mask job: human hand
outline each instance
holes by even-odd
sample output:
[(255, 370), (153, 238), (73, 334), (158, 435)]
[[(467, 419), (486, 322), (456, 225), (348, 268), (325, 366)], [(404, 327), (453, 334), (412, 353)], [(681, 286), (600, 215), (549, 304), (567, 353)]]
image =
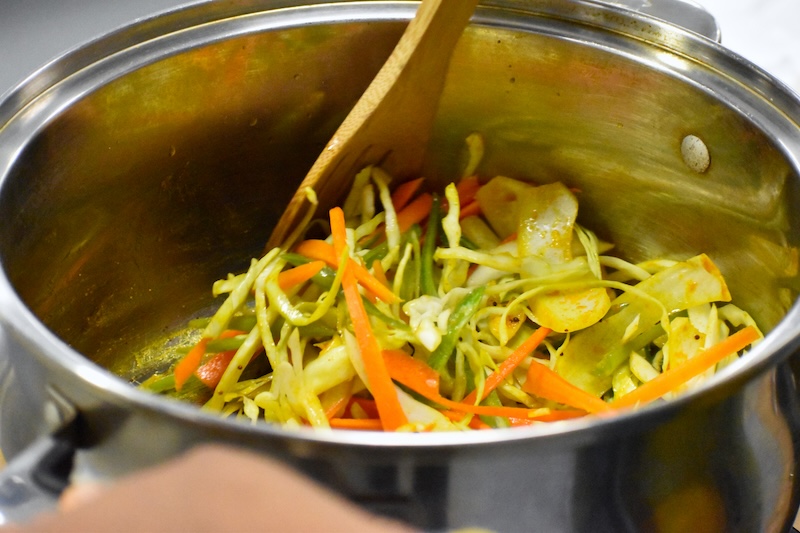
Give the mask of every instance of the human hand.
[(193, 533), (235, 531), (288, 532), (350, 532), (407, 533), (413, 530), (407, 526), (369, 513), (278, 461), (237, 449), (216, 445), (203, 445), (174, 460), (132, 475), (108, 486), (80, 486), (68, 488), (62, 497), (59, 511), (40, 517), (28, 525), (9, 530), (19, 533), (38, 532), (174, 532), (185, 531)]

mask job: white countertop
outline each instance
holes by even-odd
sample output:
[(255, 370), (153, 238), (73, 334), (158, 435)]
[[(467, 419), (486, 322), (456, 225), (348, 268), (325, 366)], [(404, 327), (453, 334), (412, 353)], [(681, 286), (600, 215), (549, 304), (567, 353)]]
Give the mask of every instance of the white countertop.
[(800, 94), (800, 0), (694, 0), (715, 16), (722, 33), (722, 44), (770, 73)]

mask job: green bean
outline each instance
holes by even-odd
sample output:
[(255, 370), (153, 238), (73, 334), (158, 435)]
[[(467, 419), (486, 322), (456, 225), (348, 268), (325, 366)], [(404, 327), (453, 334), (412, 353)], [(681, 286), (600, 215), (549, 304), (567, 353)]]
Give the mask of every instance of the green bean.
[(475, 243), (465, 236), (463, 234), (460, 239), (459, 245), (464, 248), (474, 251), (478, 250), (479, 248)]
[(421, 293), (425, 295), (438, 296), (438, 291), (435, 282), (433, 273), (434, 263), (434, 253), (436, 249), (439, 228), (441, 216), (440, 207), (440, 199), (438, 195), (434, 195), (424, 242), (421, 253)]
[[(510, 424), (506, 418), (495, 416), (480, 416), (481, 420), (490, 426), (496, 428), (505, 428), (510, 427)], [(480, 403), (483, 405), (498, 407), (502, 407), (503, 405), (496, 390), (494, 390)]]
[(140, 384), (141, 387), (149, 391), (157, 393), (161, 393), (175, 388), (175, 378), (174, 373), (162, 376), (154, 375), (149, 379)]
[(298, 327), (300, 334), (303, 338), (318, 339), (329, 339), (336, 334), (336, 330), (318, 321), (311, 324)]
[(363, 260), (366, 265), (371, 265), (376, 260), (381, 260), (388, 254), (389, 250), (388, 243), (385, 241), (372, 248), (363, 256)]
[(443, 336), (439, 345), (430, 356), (428, 363), (435, 370), (441, 372), (450, 358), (455, 348), (461, 330), (468, 322), (473, 315), (479, 308), (484, 293), (485, 287), (481, 286), (474, 289), (469, 293), (460, 301), (451, 314), (448, 320), (448, 332)]
[(225, 351), (236, 350), (239, 348), (247, 336), (246, 334), (245, 334), (232, 337), (210, 340), (206, 346), (206, 353), (216, 353)]
[[(336, 271), (328, 266), (324, 266), (316, 275), (312, 277), (312, 282), (326, 290), (330, 290), (334, 279), (336, 275)], [(293, 266), (299, 266), (311, 262), (311, 260), (299, 254), (285, 253), (282, 256), (287, 262)]]
[(601, 376), (611, 376), (619, 366), (625, 363), (629, 358), (632, 351), (637, 351), (641, 350), (665, 333), (660, 323), (656, 324), (628, 342), (617, 347), (605, 355), (598, 364), (595, 370), (595, 374)]
[(368, 314), (377, 318), (389, 326), (403, 331), (410, 332), (410, 328), (406, 323), (399, 319), (385, 314), (376, 306), (367, 300), (364, 300), (363, 303)]

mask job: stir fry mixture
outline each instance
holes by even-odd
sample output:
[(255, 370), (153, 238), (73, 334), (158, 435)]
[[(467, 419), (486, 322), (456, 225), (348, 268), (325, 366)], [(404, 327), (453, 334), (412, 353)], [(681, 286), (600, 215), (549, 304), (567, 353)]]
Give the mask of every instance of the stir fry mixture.
[[(193, 320), (189, 345), (175, 349), (172, 368), (141, 383), (148, 390), (196, 402), (224, 416), (237, 416), (284, 425), (395, 431), (463, 430), (520, 426), (592, 415), (604, 416), (616, 410), (636, 407), (698, 387), (762, 336), (750, 315), (732, 304), (726, 282), (709, 257), (700, 255), (680, 261), (654, 259), (636, 265), (609, 254), (613, 247), (576, 222), (580, 193), (561, 183), (534, 185), (500, 176), (486, 181), (473, 175), (474, 163), (462, 179), (447, 186), (441, 196), (427, 190), (423, 178), (391, 188), (391, 178), (378, 167), (361, 171), (343, 206), (332, 209), (325, 220), (312, 220), (316, 200), (312, 190), (307, 192), (312, 206), (305, 222), (285, 244), (252, 261), (248, 271), (215, 282), (212, 293), (225, 299), (212, 317)], [(328, 236), (323, 239), (307, 238), (313, 232)]]

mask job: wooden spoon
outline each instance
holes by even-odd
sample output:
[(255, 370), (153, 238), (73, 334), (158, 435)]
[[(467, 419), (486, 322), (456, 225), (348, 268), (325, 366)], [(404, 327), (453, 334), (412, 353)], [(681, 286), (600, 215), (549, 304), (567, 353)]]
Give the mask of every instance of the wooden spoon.
[(318, 210), (331, 208), (350, 189), (355, 174), (368, 165), (379, 164), (391, 174), (400, 178), (408, 178), (420, 170), (452, 53), (479, 0), (422, 0), (415, 16), (408, 26), (389, 58), (336, 132), (305, 177), (273, 231), (268, 244), (268, 249), (281, 245), (302, 218), (306, 201), (305, 188), (312, 187), (320, 200)]

